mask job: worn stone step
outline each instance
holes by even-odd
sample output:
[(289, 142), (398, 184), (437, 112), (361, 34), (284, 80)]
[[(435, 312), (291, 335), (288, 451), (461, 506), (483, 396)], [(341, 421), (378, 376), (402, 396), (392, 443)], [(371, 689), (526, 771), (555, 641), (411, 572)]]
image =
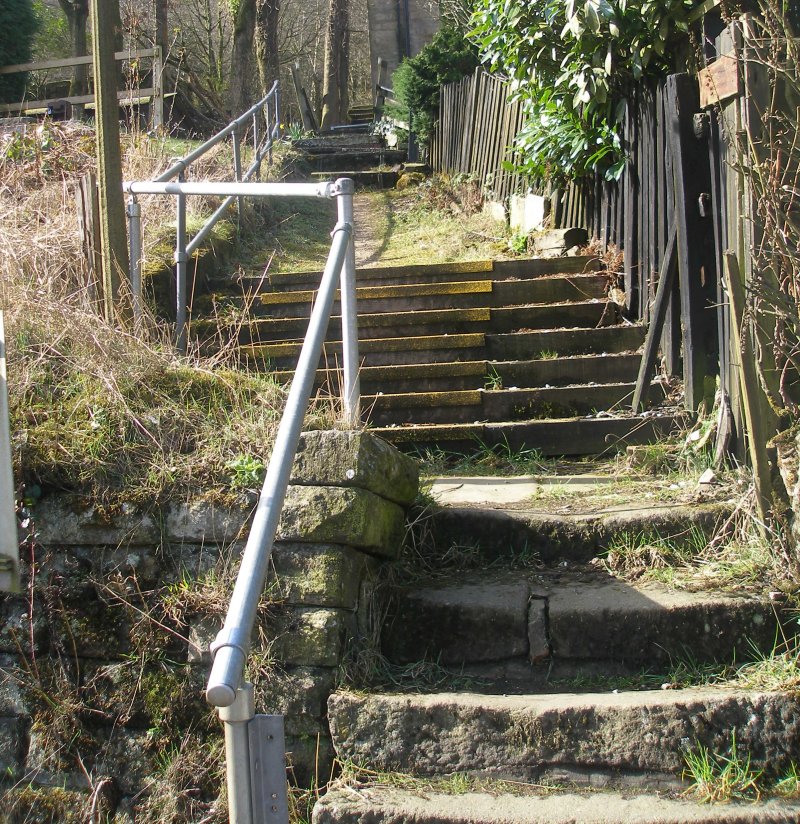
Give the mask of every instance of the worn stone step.
[(324, 180), (348, 177), (357, 182), (357, 176), (365, 171), (372, 171), (378, 167), (390, 166), (402, 162), (406, 156), (405, 151), (380, 147), (362, 146), (323, 152), (319, 148), (309, 153), (308, 157), (313, 169), (312, 178), (320, 177)]
[[(438, 362), (447, 358), (455, 361), (479, 359), (485, 352), (485, 335), (481, 333), (371, 339), (359, 341), (359, 355), (363, 363), (370, 365), (382, 365), (402, 363)], [(302, 345), (301, 341), (289, 341), (280, 343), (247, 345), (239, 348), (244, 359), (252, 361), (266, 361), (278, 368), (292, 367), (296, 364)], [(332, 341), (325, 344), (321, 368), (336, 369), (341, 362), (342, 345), (340, 341)]]
[(684, 430), (689, 419), (682, 413), (663, 413), (644, 416), (596, 417), (499, 423), (429, 424), (402, 426), (374, 427), (371, 431), (403, 449), (413, 452), (433, 447), (469, 453), (473, 452), (482, 445), (495, 446), (516, 451), (522, 449), (535, 450), (544, 456), (610, 455), (631, 445), (649, 443)]
[[(336, 158), (333, 154), (316, 159), (313, 164), (318, 170), (320, 165), (329, 169), (325, 171), (319, 170), (311, 172), (311, 178), (318, 182), (332, 181), (336, 178), (348, 178), (352, 180), (356, 189), (370, 188), (381, 189), (393, 189), (399, 178), (400, 172), (391, 169), (375, 168), (368, 168), (374, 165), (382, 165), (378, 159), (365, 157), (358, 161), (353, 161), (343, 158)], [(365, 168), (353, 168), (355, 162)]]
[[(365, 407), (370, 409), (370, 420), (376, 425), (415, 423), (466, 423), (478, 420), (511, 421), (565, 417), (622, 407), (632, 398), (635, 385), (628, 383), (609, 383), (592, 385), (491, 390), (479, 389), (438, 392), (414, 392), (391, 394), (366, 395), (363, 400)], [(650, 402), (656, 403), (665, 397), (663, 384), (656, 382), (651, 385)]]
[[(609, 304), (603, 299), (601, 288), (582, 290), (569, 285), (569, 278), (528, 279), (496, 282), (490, 279), (363, 286), (357, 287), (358, 315), (375, 313), (459, 309), (491, 308), (498, 319), (511, 312), (511, 318), (504, 324), (499, 320), (498, 332), (523, 327), (527, 319), (513, 319), (513, 313), (523, 308), (542, 314), (549, 308), (554, 319), (548, 322), (532, 320), (529, 324), (535, 327), (598, 325), (602, 316), (605, 326), (617, 321), (617, 313), (610, 311), (616, 304)], [(251, 306), (252, 313), (284, 318), (308, 318), (316, 293), (313, 289), (292, 291), (260, 292)], [(334, 315), (340, 311), (338, 291), (334, 304)], [(586, 314), (586, 320), (581, 320), (581, 313)]]
[[(525, 328), (530, 329), (562, 328), (568, 325), (594, 327), (605, 317), (614, 318), (615, 312), (609, 312), (607, 307), (616, 305), (597, 300), (593, 301), (498, 308), (487, 307), (368, 313), (359, 313), (358, 322), (359, 336), (362, 340), (381, 337), (424, 336), (472, 332), (503, 333)], [(308, 317), (262, 318), (230, 327), (229, 335), (237, 337), (240, 343), (263, 343), (303, 337), (308, 327)], [(220, 329), (220, 325), (210, 321), (201, 321), (193, 324), (194, 333), (201, 338)], [(328, 337), (341, 336), (341, 316), (333, 315), (328, 326)]]
[[(567, 276), (573, 281), (578, 292), (588, 298), (605, 294), (608, 281), (607, 275), (600, 272), (602, 262), (591, 256), (564, 258), (522, 258), (509, 261), (478, 260), (428, 264), (413, 264), (357, 268), (356, 275), (358, 285), (369, 286), (489, 279), (498, 281), (511, 278), (524, 279), (563, 279)], [(229, 278), (218, 278), (213, 281), (213, 288), (238, 294), (253, 294), (263, 291), (286, 291), (315, 289), (319, 284), (322, 272), (269, 272), (265, 277), (264, 272), (270, 262), (264, 261), (262, 265), (256, 265), (250, 274), (238, 275), (234, 282)], [(559, 284), (551, 284), (543, 289), (557, 288)]]
[(526, 781), (540, 780), (560, 769), (589, 773), (681, 775), (685, 766), (684, 754), (702, 745), (712, 753), (727, 753), (733, 736), (740, 751), (750, 756), (752, 769), (767, 768), (774, 774), (781, 774), (800, 758), (800, 694), (715, 688), (686, 689), (615, 693), (492, 696), (470, 693), (359, 695), (342, 692), (332, 694), (328, 702), (328, 717), (337, 757), (377, 771), (398, 771), (427, 777), (457, 772)]
[(612, 326), (590, 329), (581, 328), (544, 330), (493, 335), (487, 335), (487, 350), (488, 358), (494, 360), (521, 360), (583, 354), (618, 353), (635, 351), (643, 344), (646, 331), (643, 325), (636, 324), (629, 324), (622, 326)]
[[(638, 354), (623, 353), (603, 356), (596, 355), (574, 356), (522, 361), (473, 361), (364, 367), (360, 371), (361, 392), (368, 394), (422, 391), (423, 392), (454, 391), (495, 386), (523, 388), (566, 385), (592, 382), (599, 383), (632, 382), (636, 378), (641, 358)], [(338, 392), (339, 380), (337, 375), (321, 370), (316, 375), (316, 385), (328, 383), (332, 392)], [(275, 379), (285, 383), (293, 378), (294, 371), (274, 372)]]
[(579, 673), (582, 664), (587, 664), (593, 676), (602, 673), (605, 663), (611, 676), (623, 669), (664, 673), (677, 662), (689, 659), (696, 664), (744, 662), (758, 652), (767, 655), (785, 630), (769, 598), (720, 592), (685, 592), (655, 582), (630, 584), (597, 569), (587, 568), (577, 571), (557, 569), (460, 572), (451, 579), (433, 583), (423, 581), (391, 590), (391, 609), (382, 631), (382, 653), (396, 664), (429, 659), (460, 671), (474, 664), (505, 662), (508, 670), (530, 668), (530, 684), (539, 683), (547, 690), (546, 676), (552, 667)]
[(701, 804), (684, 797), (648, 794), (641, 791), (624, 793), (608, 791), (585, 792), (544, 790), (537, 793), (535, 788), (501, 786), (497, 789), (449, 793), (425, 787), (394, 787), (383, 785), (333, 788), (316, 802), (311, 824), (789, 824), (800, 820), (800, 802), (779, 800), (717, 804)]
[[(643, 326), (627, 325), (594, 329), (561, 329), (503, 334), (463, 333), (459, 334), (366, 339), (359, 343), (359, 354), (364, 366), (378, 366), (475, 360), (545, 359), (565, 355), (632, 351), (641, 344), (644, 334)], [(265, 344), (253, 344), (240, 347), (241, 356), (250, 361), (267, 361), (275, 368), (294, 368), (302, 345), (299, 339)], [(341, 362), (342, 342), (334, 340), (326, 342), (324, 368), (333, 369)]]
[(431, 509), (426, 520), (432, 543), (439, 547), (468, 546), (487, 563), (522, 556), (533, 556), (546, 564), (565, 563), (585, 563), (603, 553), (617, 536), (624, 534), (654, 533), (678, 546), (691, 545), (697, 534), (709, 535), (730, 513), (730, 504), (714, 502), (699, 504), (633, 502), (578, 514), (556, 514), (538, 509), (533, 501), (529, 508), (502, 509), (485, 506), (444, 506)]

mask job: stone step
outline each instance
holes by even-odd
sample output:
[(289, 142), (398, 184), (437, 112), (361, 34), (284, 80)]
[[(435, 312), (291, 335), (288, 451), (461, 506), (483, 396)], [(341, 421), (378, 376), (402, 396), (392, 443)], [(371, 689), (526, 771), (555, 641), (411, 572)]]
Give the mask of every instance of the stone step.
[[(643, 343), (644, 327), (636, 325), (610, 327), (544, 330), (500, 334), (466, 333), (460, 334), (367, 339), (359, 342), (359, 356), (365, 366), (386, 366), (398, 364), (414, 364), (452, 361), (549, 359), (561, 355), (594, 354), (635, 350)], [(258, 362), (268, 361), (273, 368), (294, 368), (303, 343), (296, 340), (269, 344), (254, 344), (240, 347), (240, 352), (246, 360)], [(322, 368), (335, 369), (341, 363), (342, 343), (334, 340), (326, 343)]]
[(777, 800), (710, 805), (694, 802), (688, 798), (633, 792), (558, 792), (544, 788), (539, 792), (523, 785), (509, 789), (508, 785), (493, 789), (449, 793), (424, 786), (418, 789), (384, 784), (376, 786), (341, 787), (330, 790), (315, 804), (311, 824), (789, 824), (800, 820), (800, 802)]
[(313, 169), (312, 176), (316, 178), (319, 174), (324, 179), (332, 179), (350, 177), (355, 180), (357, 175), (374, 167), (389, 167), (402, 162), (406, 156), (405, 151), (380, 147), (376, 148), (365, 146), (342, 149), (337, 148), (329, 151), (323, 151), (317, 148), (307, 153), (308, 159)]
[(630, 535), (654, 533), (677, 546), (692, 545), (695, 534), (710, 535), (730, 514), (730, 504), (718, 503), (688, 504), (648, 502), (642, 501), (595, 510), (585, 514), (556, 514), (538, 509), (533, 501), (528, 508), (503, 509), (485, 506), (444, 506), (432, 508), (426, 520), (431, 542), (437, 547), (468, 546), (487, 565), (497, 561), (510, 561), (519, 556), (535, 557), (544, 564), (583, 564), (603, 553), (617, 536), (626, 533)]
[(524, 449), (537, 451), (544, 456), (562, 456), (611, 455), (631, 445), (650, 443), (685, 430), (689, 419), (684, 413), (653, 413), (639, 416), (610, 416), (515, 422), (504, 422), (453, 424), (425, 424), (406, 426), (373, 427), (370, 431), (404, 450), (416, 453), (432, 447), (471, 454), (482, 445), (515, 451)]
[(338, 692), (328, 699), (328, 719), (338, 759), (380, 772), (395, 771), (423, 776), (463, 773), (524, 781), (541, 781), (561, 769), (586, 774), (680, 776), (685, 768), (684, 754), (703, 746), (711, 753), (728, 753), (733, 736), (740, 751), (750, 756), (752, 769), (766, 768), (779, 776), (800, 760), (800, 694), (716, 688), (695, 688), (639, 692), (493, 696), (469, 693), (366, 695)]
[[(522, 361), (471, 361), (383, 366), (365, 366), (360, 371), (361, 391), (366, 394), (409, 392), (417, 391), (426, 392), (451, 391), (481, 388), (491, 385), (526, 388), (576, 384), (633, 382), (637, 375), (641, 359), (639, 354), (621, 354), (574, 356)], [(333, 394), (338, 393), (338, 376), (326, 371), (319, 371), (316, 379), (317, 385), (328, 383)], [(294, 371), (273, 372), (275, 379), (285, 383), (293, 379)]]
[[(614, 320), (616, 313), (616, 304), (608, 304), (604, 301), (593, 301), (494, 308), (487, 307), (370, 313), (359, 314), (358, 325), (360, 339), (440, 335), (471, 332), (506, 333), (524, 329), (546, 329), (570, 327), (594, 327), (605, 318)], [(308, 327), (308, 317), (282, 318), (261, 318), (231, 327), (230, 335), (237, 335), (240, 343), (263, 343), (293, 339), (302, 339)], [(219, 329), (219, 324), (203, 321), (193, 324), (194, 333), (201, 337)], [(336, 315), (331, 318), (328, 329), (328, 337), (341, 336), (341, 316)], [(608, 306), (614, 307), (614, 311), (609, 311)]]
[(631, 584), (588, 566), (578, 571), (555, 569), (460, 572), (438, 583), (424, 581), (394, 589), (389, 593), (392, 606), (382, 630), (382, 652), (390, 661), (402, 664), (422, 660), (434, 661), (460, 672), (470, 672), (470, 665), (499, 664), (503, 666), (476, 671), (507, 674), (500, 686), (509, 693), (508, 673), (519, 673), (513, 691), (551, 691), (547, 678), (554, 669), (580, 675), (583, 664), (589, 674), (616, 676), (621, 670), (665, 673), (677, 662), (689, 659), (695, 664), (745, 662), (757, 652), (768, 655), (785, 630), (769, 598), (719, 592), (685, 592), (655, 582)]
[[(358, 316), (375, 313), (463, 309), (493, 308), (499, 316), (517, 307), (538, 306), (541, 314), (549, 306), (560, 321), (547, 324), (551, 328), (556, 325), (564, 326), (597, 325), (606, 302), (603, 296), (605, 285), (594, 276), (579, 276), (589, 281), (585, 286), (572, 283), (568, 277), (542, 278), (502, 281), (494, 281), (489, 279), (362, 286), (357, 286)], [(312, 288), (294, 291), (259, 292), (250, 308), (252, 313), (266, 315), (272, 318), (308, 318), (316, 295)], [(591, 320), (570, 322), (573, 312), (580, 318), (580, 312), (587, 306), (601, 307), (600, 312), (590, 313)], [(338, 315), (340, 303), (337, 290), (333, 312)], [(611, 314), (605, 323), (612, 323), (617, 315)]]
[[(495, 390), (475, 389), (439, 392), (413, 392), (393, 394), (364, 395), (363, 406), (370, 410), (369, 419), (374, 425), (438, 423), (469, 423), (477, 420), (510, 421), (565, 417), (590, 413), (597, 410), (610, 410), (629, 406), (636, 385), (629, 383), (610, 383), (606, 384)], [(649, 399), (656, 404), (665, 397), (663, 383), (652, 383)]]
[[(488, 279), (493, 280), (547, 278), (562, 279), (568, 275), (582, 290), (593, 289), (586, 297), (596, 296), (592, 279), (600, 278), (603, 285), (601, 295), (605, 293), (608, 280), (606, 275), (599, 272), (602, 262), (590, 256), (563, 258), (522, 258), (505, 261), (480, 260), (430, 264), (419, 264), (358, 268), (356, 274), (358, 285), (372, 286)], [(268, 260), (253, 268), (252, 273), (238, 276), (234, 282), (229, 278), (213, 280), (213, 286), (222, 291), (233, 291), (237, 294), (253, 294), (263, 291), (286, 291), (315, 289), (319, 284), (322, 272), (279, 272), (263, 274), (268, 267)]]
[(353, 168), (353, 162), (345, 158), (338, 159), (332, 156), (324, 156), (316, 159), (313, 164), (317, 169), (321, 166), (329, 170), (325, 171), (320, 170), (311, 172), (311, 178), (317, 182), (332, 182), (334, 178), (348, 178), (352, 180), (356, 189), (370, 188), (381, 189), (389, 189), (394, 188), (401, 173), (390, 169), (382, 169), (368, 168), (373, 165), (382, 165), (377, 158), (364, 158), (357, 162), (364, 164), (365, 168)]

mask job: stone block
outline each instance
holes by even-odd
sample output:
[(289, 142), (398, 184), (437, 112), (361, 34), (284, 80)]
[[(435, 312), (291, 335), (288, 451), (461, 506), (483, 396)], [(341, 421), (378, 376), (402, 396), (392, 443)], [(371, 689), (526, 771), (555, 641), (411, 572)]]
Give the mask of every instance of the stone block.
[(291, 483), (309, 485), (354, 487), (366, 490), (401, 505), (410, 504), (416, 496), (418, 489), (418, 467), (415, 461), (384, 440), (367, 432), (351, 431), (317, 431), (303, 433), (294, 462)]
[(318, 726), (325, 715), (327, 699), (334, 689), (337, 670), (333, 668), (303, 667), (284, 669), (275, 667), (255, 681), (255, 704), (258, 712), (284, 714), (287, 730), (295, 734), (308, 733), (307, 722), (312, 721)]
[(252, 512), (243, 507), (239, 508), (224, 507), (207, 500), (200, 499), (169, 507), (164, 520), (166, 536), (170, 541), (198, 543), (228, 543), (246, 534), (246, 527)]
[(152, 514), (142, 512), (133, 504), (123, 504), (118, 507), (106, 509), (100, 506), (87, 504), (84, 498), (73, 495), (56, 495), (43, 498), (37, 505), (35, 511), (37, 535), (38, 541), (44, 546), (105, 545), (117, 545), (123, 542), (130, 544), (157, 544), (162, 536), (160, 526)]
[(550, 200), (540, 195), (528, 194), (526, 195), (512, 195), (510, 199), (509, 220), (511, 229), (520, 232), (526, 233), (542, 230), (550, 210)]
[(566, 254), (575, 247), (588, 243), (588, 233), (584, 228), (573, 227), (564, 229), (553, 229), (534, 235), (532, 239), (532, 255), (536, 257), (559, 257)]
[[(43, 613), (43, 606), (39, 597), (35, 595), (32, 623), (30, 616), (29, 603), (26, 597), (0, 593), (0, 652), (13, 654), (21, 652), (26, 654), (43, 652), (47, 647), (49, 635), (47, 622)], [(33, 638), (34, 650), (29, 647)]]
[(546, 600), (538, 598), (532, 598), (528, 610), (528, 626), (529, 660), (534, 664), (542, 661), (550, 657), (550, 648), (548, 636), (547, 616), (546, 611), (547, 604)]
[(24, 675), (20, 668), (20, 662), (18, 657), (2, 654), (0, 658), (0, 717), (8, 717), (19, 716), (28, 714), (28, 707), (24, 699), (21, 687)]
[(24, 741), (22, 721), (18, 718), (0, 718), (0, 774), (9, 777), (18, 777), (21, 769)]
[(331, 487), (291, 486), (288, 491), (278, 530), (278, 539), (284, 541), (311, 543), (332, 543), (352, 546), (383, 557), (396, 558), (403, 538), (405, 523), (404, 511), (400, 506), (363, 489)]
[(484, 202), (482, 212), (491, 219), (496, 221), (505, 223), (507, 219), (507, 213), (505, 205), (501, 202), (488, 200)]
[(409, 589), (396, 594), (397, 609), (383, 631), (383, 649), (392, 660), (403, 662), (434, 659), (445, 665), (457, 665), (522, 656), (528, 654), (528, 607), (529, 591), (527, 582), (457, 585)]
[(366, 570), (379, 562), (346, 546), (291, 543), (276, 543), (272, 555), (273, 569), (268, 578), (267, 593), (270, 600), (284, 600), (291, 604), (354, 609), (358, 601), (360, 582)]
[(285, 665), (296, 666), (334, 667), (339, 665), (347, 638), (353, 632), (354, 616), (344, 610), (299, 608), (289, 610), (270, 618), (267, 623), (265, 631), (268, 639), (272, 641), (270, 652), (275, 659)]
[(335, 753), (326, 727), (321, 723), (314, 732), (310, 732), (299, 735), (286, 733), (287, 764), (289, 768), (290, 780), (300, 786), (324, 786), (332, 774)]

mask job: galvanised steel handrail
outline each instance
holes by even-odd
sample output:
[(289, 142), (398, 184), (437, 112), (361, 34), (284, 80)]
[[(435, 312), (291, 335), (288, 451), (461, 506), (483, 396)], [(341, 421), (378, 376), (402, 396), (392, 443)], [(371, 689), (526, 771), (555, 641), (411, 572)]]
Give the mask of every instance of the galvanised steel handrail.
[(244, 666), (249, 652), (252, 632), (305, 415), (309, 402), (336, 293), (339, 288), (342, 320), (344, 424), (351, 429), (360, 425), (360, 398), (356, 304), (355, 257), (353, 235), (353, 181), (344, 177), (332, 183), (307, 184), (299, 183), (207, 182), (155, 181), (125, 183), (128, 194), (162, 194), (185, 198), (191, 195), (214, 195), (227, 197), (278, 196), (333, 198), (337, 199), (338, 221), (332, 231), (332, 244), (314, 303), (307, 331), (278, 431), (224, 624), (211, 647), (213, 664), (206, 690), (207, 701), (218, 709), (225, 731), (229, 815), (231, 824), (253, 824), (254, 819), (249, 732), (250, 721), (255, 717), (252, 685), (243, 680)]
[[(273, 144), (280, 137), (279, 88), (277, 79), (266, 96), (220, 131), (194, 150), (176, 161), (152, 182), (163, 183), (175, 180), (183, 181), (187, 170), (193, 163), (228, 137), (232, 136), (234, 175), (236, 181), (247, 182), (258, 175), (264, 156), (271, 164)], [(179, 352), (184, 354), (187, 343), (186, 329), (187, 317), (187, 266), (189, 257), (206, 239), (216, 224), (227, 212), (233, 201), (237, 200), (238, 212), (241, 216), (244, 197), (240, 194), (229, 194), (190, 242), (186, 242), (186, 196), (179, 193), (177, 197), (175, 264), (176, 268), (176, 345)], [(141, 265), (142, 257), (141, 208), (135, 197), (136, 192), (125, 187), (130, 196), (128, 202), (130, 277), (134, 319), (138, 322), (141, 317)], [(247, 170), (242, 173), (241, 139), (251, 120), (254, 158)], [(263, 114), (265, 128), (262, 135), (260, 118)]]

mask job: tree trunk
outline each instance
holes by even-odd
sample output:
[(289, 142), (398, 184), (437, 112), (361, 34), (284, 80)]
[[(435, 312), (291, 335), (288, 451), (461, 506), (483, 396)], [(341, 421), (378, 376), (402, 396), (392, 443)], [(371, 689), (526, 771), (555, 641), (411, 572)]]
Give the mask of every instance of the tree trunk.
[(116, 30), (115, 19), (119, 19), (119, 0), (94, 0), (91, 4), (96, 110), (96, 130), (100, 208), (101, 257), (102, 262), (106, 316), (110, 322), (129, 319), (130, 305), (123, 288), (128, 273), (128, 253), (122, 181), (116, 62), (114, 58)]
[(279, 77), (280, 65), (278, 49), (278, 22), (280, 6), (280, 0), (258, 0), (256, 50), (262, 95), (266, 95), (274, 83)]
[(349, 10), (347, 0), (330, 0), (328, 22), (326, 37), (322, 105), (321, 129), (328, 129), (332, 126), (340, 124), (346, 121), (349, 104), (348, 85), (349, 63)]
[[(85, 56), (87, 52), (87, 24), (89, 13), (89, 0), (59, 0), (59, 4), (67, 19), (70, 37), (71, 51), (71, 56), (76, 57)], [(74, 67), (69, 90), (70, 95), (85, 95), (87, 91), (88, 65), (80, 65)]]
[(240, 0), (237, 10), (234, 25), (230, 88), (231, 113), (235, 115), (241, 114), (252, 105), (248, 84), (256, 22), (256, 0)]

